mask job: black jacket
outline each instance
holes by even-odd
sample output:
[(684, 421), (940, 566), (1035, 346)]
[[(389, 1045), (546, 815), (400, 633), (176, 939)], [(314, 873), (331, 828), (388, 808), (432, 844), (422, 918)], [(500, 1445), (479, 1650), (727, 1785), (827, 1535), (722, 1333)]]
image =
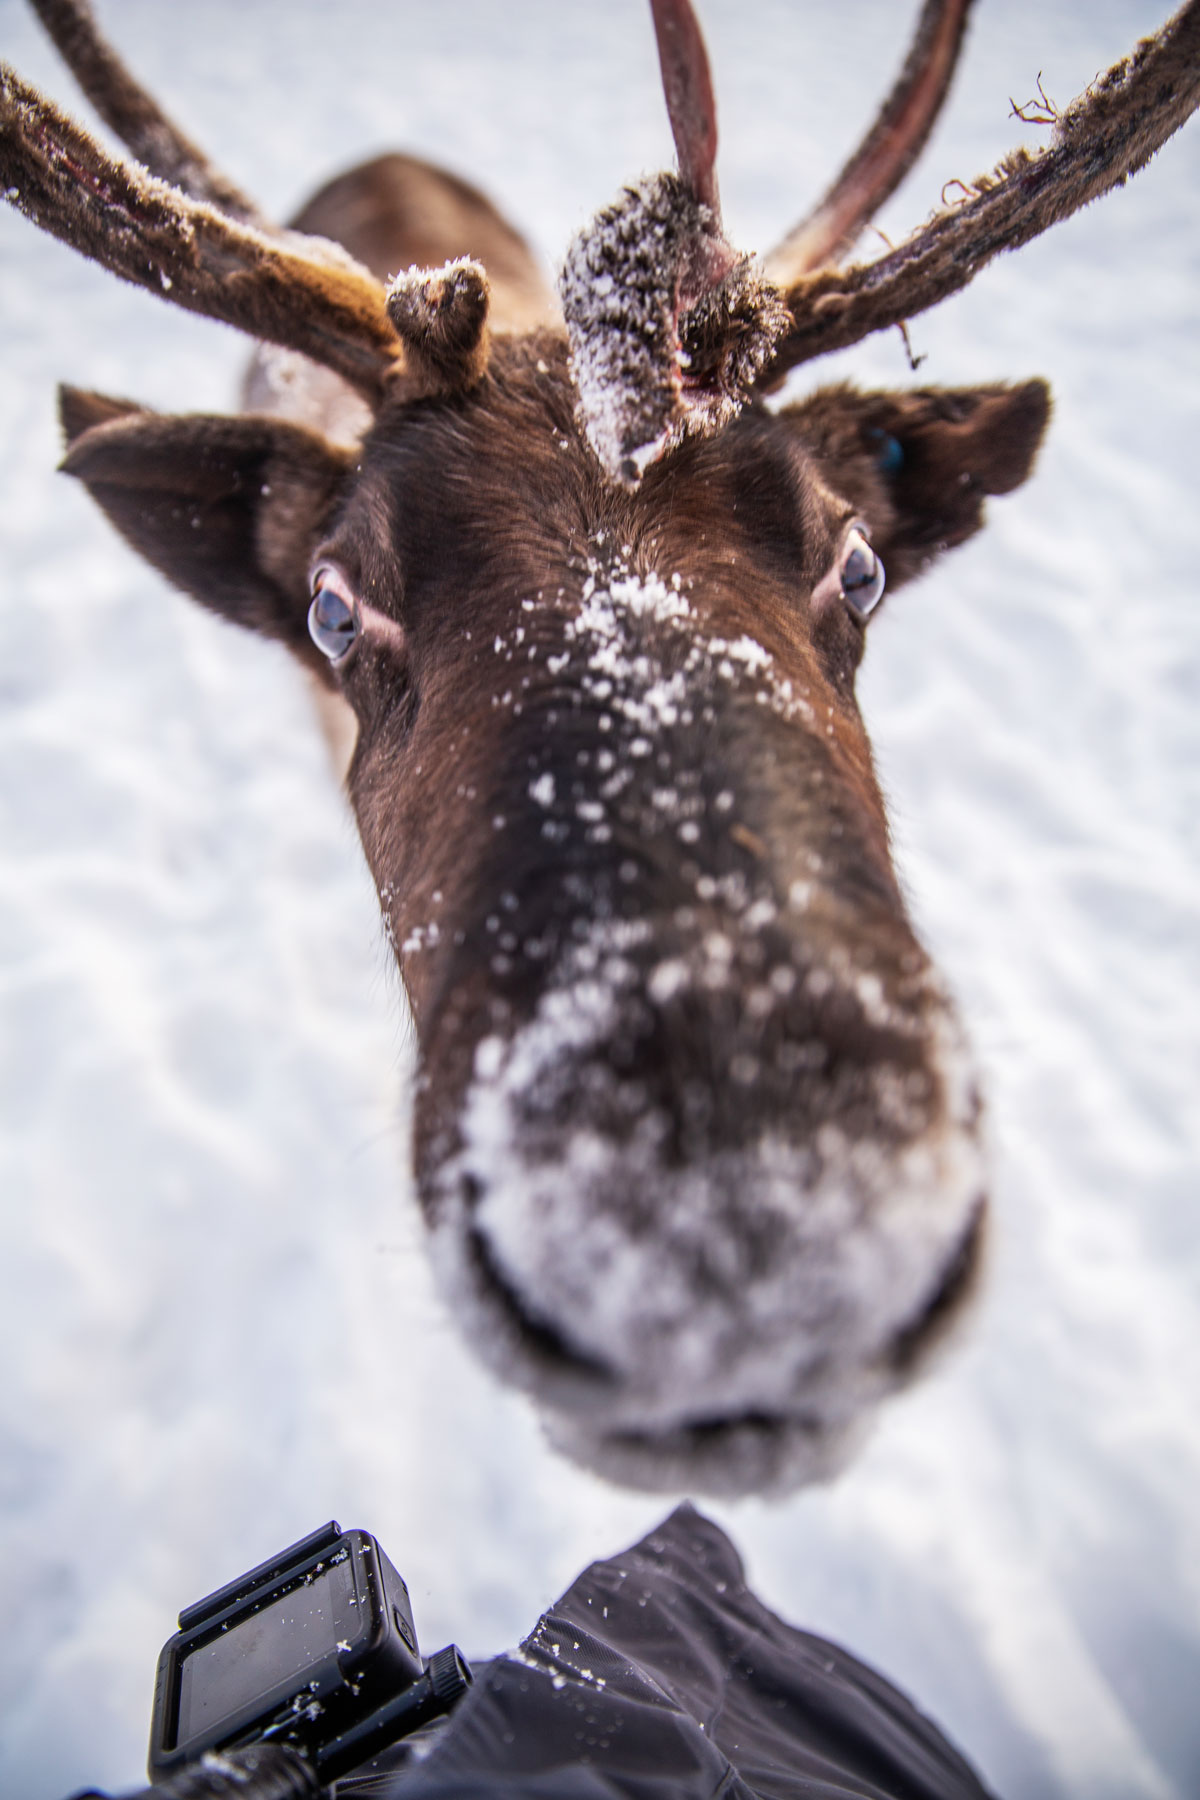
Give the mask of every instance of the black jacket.
[(424, 1746), (411, 1742), (335, 1789), (342, 1800), (595, 1800), (935, 1800), (988, 1800), (987, 1790), (937, 1728), (885, 1679), (834, 1644), (784, 1624), (747, 1588), (736, 1549), (716, 1526), (685, 1504), (636, 1547), (586, 1570), (516, 1651), (485, 1665), (452, 1716)]

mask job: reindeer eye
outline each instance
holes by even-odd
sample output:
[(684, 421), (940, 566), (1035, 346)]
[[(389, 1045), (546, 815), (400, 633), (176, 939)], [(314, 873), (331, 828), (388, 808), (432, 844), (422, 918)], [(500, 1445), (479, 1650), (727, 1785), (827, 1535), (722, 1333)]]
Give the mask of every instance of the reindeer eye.
[(318, 575), (316, 589), (308, 614), (308, 628), (314, 644), (334, 664), (341, 662), (353, 646), (359, 634), (361, 623), (357, 601), (338, 584), (330, 571), (324, 570)]
[(851, 611), (860, 622), (864, 622), (876, 608), (883, 595), (885, 583), (885, 568), (859, 526), (851, 528), (844, 545), (839, 573), (842, 595)]

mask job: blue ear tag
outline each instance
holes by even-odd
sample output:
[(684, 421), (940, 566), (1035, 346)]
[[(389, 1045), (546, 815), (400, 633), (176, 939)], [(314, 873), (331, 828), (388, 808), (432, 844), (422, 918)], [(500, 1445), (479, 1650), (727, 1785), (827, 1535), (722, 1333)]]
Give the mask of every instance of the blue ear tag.
[(867, 435), (878, 444), (876, 459), (876, 467), (884, 474), (890, 476), (896, 474), (903, 466), (905, 458), (903, 448), (899, 440), (877, 428), (871, 428)]

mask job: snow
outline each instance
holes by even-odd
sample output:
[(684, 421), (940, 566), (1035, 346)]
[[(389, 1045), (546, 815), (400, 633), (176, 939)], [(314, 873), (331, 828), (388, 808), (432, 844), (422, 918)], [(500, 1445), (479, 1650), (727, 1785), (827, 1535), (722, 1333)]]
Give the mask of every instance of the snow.
[[(303, 694), (285, 660), (168, 595), (54, 467), (53, 382), (62, 378), (178, 411), (228, 407), (246, 354), (237, 337), (95, 272), (6, 212), (0, 220), (0, 514), (8, 591), (0, 616), (0, 986), (0, 1269), (2, 1273), (0, 1791), (22, 1800), (139, 1782), (156, 1654), (180, 1607), (332, 1516), (374, 1530), (411, 1585), (421, 1642), (485, 1654), (514, 1644), (579, 1568), (652, 1525), (665, 1503), (604, 1487), (549, 1448), (529, 1407), (481, 1371), (435, 1297), (403, 1173), (410, 1044), (373, 895)], [(989, 531), (875, 618), (860, 693), (892, 802), (901, 868), (925, 936), (957, 995), (985, 1075), (995, 1172), (991, 1290), (968, 1346), (899, 1403), (838, 1482), (782, 1502), (719, 1507), (768, 1603), (877, 1663), (949, 1730), (999, 1792), (1023, 1797), (1192, 1796), (1200, 1769), (1200, 1261), (1197, 1013), (1200, 615), (1196, 605), (1200, 128), (1193, 122), (1143, 175), (911, 328), (924, 382), (1049, 377), (1057, 409), (1035, 480), (992, 510)], [(627, 181), (671, 157), (647, 8), (449, 0), (437, 8), (347, 0), (333, 34), (315, 0), (252, 8), (210, 0), (188, 13), (129, 0), (101, 12), (153, 89), (270, 211), (283, 212), (332, 169), (397, 142), (484, 181), (554, 265), (574, 231)], [(738, 247), (767, 247), (819, 192), (898, 63), (908, 15), (882, 0), (819, 8), (704, 0), (720, 113), (725, 224)], [(1033, 129), (1006, 117), (1042, 81), (1060, 105), (1161, 19), (1169, 0), (1012, 0), (978, 8), (963, 78), (921, 167), (879, 223), (893, 237)], [(24, 75), (77, 102), (18, 0), (0, 0), (0, 42)], [(902, 346), (894, 333), (821, 367), (820, 377), (908, 384)]]
[[(599, 461), (612, 479), (634, 487), (652, 464), (687, 433), (710, 435), (735, 418), (788, 326), (787, 309), (753, 263), (738, 259), (721, 238), (719, 223), (672, 172), (666, 170), (624, 189), (614, 204), (601, 209), (568, 246), (558, 282), (581, 426)], [(716, 327), (724, 349), (693, 391), (683, 385), (696, 360), (685, 345), (702, 343)]]

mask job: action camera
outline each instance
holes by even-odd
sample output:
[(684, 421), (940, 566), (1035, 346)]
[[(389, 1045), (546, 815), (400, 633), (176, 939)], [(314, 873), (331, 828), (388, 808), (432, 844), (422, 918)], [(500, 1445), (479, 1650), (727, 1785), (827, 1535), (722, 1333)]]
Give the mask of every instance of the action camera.
[(149, 1775), (156, 1782), (204, 1754), (271, 1742), (300, 1752), (324, 1784), (356, 1766), (396, 1739), (448, 1710), (472, 1679), (457, 1647), (449, 1646), (424, 1664), (418, 1646), (406, 1585), (373, 1537), (363, 1531), (344, 1531), (333, 1521), (278, 1555), (180, 1613), (178, 1633), (163, 1647), (158, 1663), (149, 1755)]

